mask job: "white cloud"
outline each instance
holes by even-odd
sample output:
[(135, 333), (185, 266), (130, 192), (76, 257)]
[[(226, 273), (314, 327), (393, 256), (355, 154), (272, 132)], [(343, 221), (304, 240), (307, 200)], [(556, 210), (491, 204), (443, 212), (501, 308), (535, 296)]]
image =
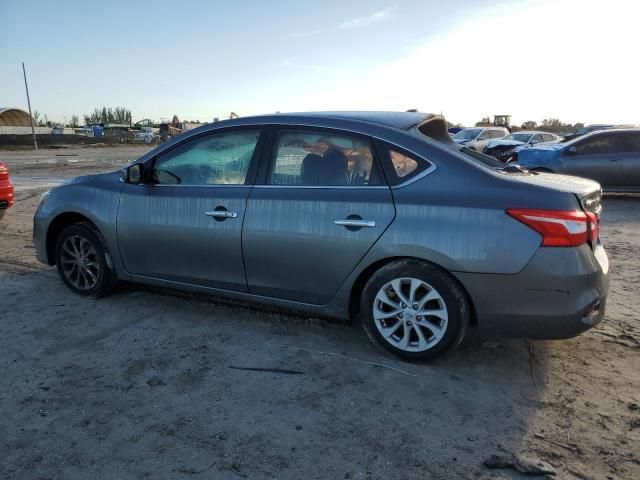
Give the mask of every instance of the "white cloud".
[(293, 33), (286, 35), (286, 38), (297, 38), (313, 36), (338, 31), (347, 30), (366, 27), (371, 25), (389, 20), (393, 18), (397, 5), (392, 6), (376, 12), (364, 17), (357, 17), (344, 21), (338, 25), (332, 27), (321, 29)]

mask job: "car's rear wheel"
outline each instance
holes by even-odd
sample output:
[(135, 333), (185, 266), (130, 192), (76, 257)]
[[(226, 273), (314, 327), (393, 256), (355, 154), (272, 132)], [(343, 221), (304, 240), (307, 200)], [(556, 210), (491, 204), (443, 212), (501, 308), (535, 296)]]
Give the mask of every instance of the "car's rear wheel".
[(375, 273), (364, 288), (361, 300), (361, 312), (363, 324), (367, 333), (376, 343), (402, 358), (412, 360), (429, 360), (457, 347), (463, 338), (470, 318), (470, 309), (466, 294), (455, 280), (446, 272), (431, 264), (414, 260), (402, 260), (385, 266)]
[(83, 223), (72, 225), (64, 229), (58, 238), (55, 249), (55, 257), (57, 269), (62, 280), (71, 290), (79, 295), (97, 297), (106, 295), (112, 288), (116, 278), (108, 265), (106, 257), (106, 249), (99, 237), (89, 225)]

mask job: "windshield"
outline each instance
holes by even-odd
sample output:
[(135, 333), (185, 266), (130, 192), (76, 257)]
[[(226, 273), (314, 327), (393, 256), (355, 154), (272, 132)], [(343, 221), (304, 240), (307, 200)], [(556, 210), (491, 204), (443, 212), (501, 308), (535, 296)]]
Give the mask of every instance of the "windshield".
[(456, 139), (469, 140), (475, 138), (481, 131), (481, 129), (463, 129), (454, 135), (453, 138)]
[(522, 142), (524, 143), (528, 143), (532, 136), (532, 134), (524, 134), (520, 133), (518, 134), (513, 134), (506, 136), (508, 137), (503, 138), (503, 140), (510, 140)]

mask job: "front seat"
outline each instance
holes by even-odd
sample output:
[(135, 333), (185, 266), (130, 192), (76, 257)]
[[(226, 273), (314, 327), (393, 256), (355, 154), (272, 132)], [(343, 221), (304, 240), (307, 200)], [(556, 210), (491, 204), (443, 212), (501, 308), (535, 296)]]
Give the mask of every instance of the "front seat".
[(336, 149), (330, 149), (322, 156), (315, 154), (309, 154), (303, 159), (301, 170), (301, 185), (308, 185), (317, 186), (328, 185), (345, 185), (347, 182), (347, 168), (345, 155), (340, 151)]

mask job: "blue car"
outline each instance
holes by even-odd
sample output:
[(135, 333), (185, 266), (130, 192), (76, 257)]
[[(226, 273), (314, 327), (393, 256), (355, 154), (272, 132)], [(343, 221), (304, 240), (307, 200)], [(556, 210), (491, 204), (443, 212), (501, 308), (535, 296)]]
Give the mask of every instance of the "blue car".
[(565, 143), (542, 145), (519, 151), (518, 164), (529, 170), (573, 175), (587, 178), (598, 181), (606, 192), (640, 192), (640, 128), (595, 131)]

